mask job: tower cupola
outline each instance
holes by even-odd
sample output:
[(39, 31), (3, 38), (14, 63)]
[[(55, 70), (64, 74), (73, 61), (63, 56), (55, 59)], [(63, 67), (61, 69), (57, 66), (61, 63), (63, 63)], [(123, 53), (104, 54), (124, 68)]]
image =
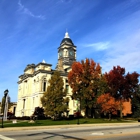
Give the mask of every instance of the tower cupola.
[(70, 67), (75, 60), (76, 62), (76, 47), (70, 38), (70, 37), (68, 33), (69, 32), (66, 32), (64, 38), (62, 40), (58, 49), (58, 62), (56, 68), (57, 70), (61, 70), (62, 71), (66, 68)]
[(74, 45), (72, 41), (69, 36), (68, 32), (66, 32), (64, 37), (60, 44), (61, 45), (65, 44), (69, 44)]

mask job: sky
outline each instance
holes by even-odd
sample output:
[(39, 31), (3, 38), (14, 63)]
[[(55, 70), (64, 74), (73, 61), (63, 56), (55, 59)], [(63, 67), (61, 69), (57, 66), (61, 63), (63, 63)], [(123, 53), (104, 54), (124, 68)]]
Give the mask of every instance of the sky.
[(77, 61), (83, 60), (86, 58), (92, 59), (101, 65), (103, 73), (108, 72), (115, 66), (119, 66), (124, 67), (126, 71), (131, 73), (135, 71), (140, 73), (140, 0), (11, 0), (13, 1), (5, 0), (0, 0), (0, 62), (1, 66), (0, 71), (0, 97), (2, 98), (4, 91), (8, 88), (12, 103), (17, 101), (18, 87), (18, 77), (24, 73), (24, 70), (27, 65), (32, 63), (37, 64), (45, 60), (47, 64), (52, 64), (52, 69), (55, 69), (57, 62), (57, 58), (58, 48), (64, 36), (66, 31), (68, 31), (70, 37), (77, 48)]

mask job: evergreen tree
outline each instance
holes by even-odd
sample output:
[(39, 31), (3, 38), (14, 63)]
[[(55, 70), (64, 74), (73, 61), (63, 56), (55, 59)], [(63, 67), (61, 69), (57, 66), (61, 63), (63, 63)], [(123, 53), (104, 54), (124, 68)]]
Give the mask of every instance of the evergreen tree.
[(136, 94), (133, 96), (132, 97), (131, 104), (132, 102), (132, 117), (140, 117), (140, 83)]
[(60, 77), (60, 73), (57, 71), (55, 71), (52, 76), (50, 80), (48, 81), (49, 85), (47, 88), (47, 91), (44, 93), (42, 98), (41, 99), (42, 104), (44, 108), (44, 111), (45, 115), (53, 116), (55, 120), (56, 117), (60, 117), (62, 113), (66, 112), (68, 108), (68, 98), (66, 98), (66, 93), (67, 93), (65, 89), (64, 91), (64, 83), (62, 77)]
[(140, 95), (137, 95), (133, 97), (131, 102), (132, 104), (132, 117), (140, 117)]

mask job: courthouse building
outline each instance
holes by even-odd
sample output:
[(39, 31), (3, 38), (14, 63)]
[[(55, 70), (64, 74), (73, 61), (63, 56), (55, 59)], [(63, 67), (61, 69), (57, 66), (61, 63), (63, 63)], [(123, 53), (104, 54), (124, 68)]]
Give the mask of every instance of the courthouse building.
[(68, 92), (67, 96), (69, 97), (69, 107), (68, 109), (69, 115), (73, 115), (77, 108), (77, 102), (71, 99), (71, 95), (72, 95), (71, 89), (69, 86), (67, 77), (68, 73), (71, 69), (71, 66), (74, 61), (76, 61), (76, 47), (70, 38), (68, 34), (68, 32), (66, 32), (65, 35), (58, 48), (58, 60), (57, 65), (55, 70), (54, 70), (50, 67), (53, 65), (46, 63), (43, 59), (43, 61), (37, 64), (28, 64), (25, 69), (23, 74), (19, 76), (18, 87), (18, 98), (16, 112), (16, 116), (30, 116), (33, 114), (35, 107), (42, 107), (41, 102), (40, 100), (46, 90), (49, 83), (48, 82), (48, 81), (51, 77), (53, 72), (56, 70), (60, 71), (61, 77), (63, 78), (64, 84), (64, 88), (66, 88)]
[[(54, 71), (56, 70), (60, 71), (61, 77), (63, 78), (64, 84), (64, 88), (66, 88), (68, 92), (67, 97), (69, 97), (69, 104), (68, 113), (69, 115), (73, 115), (76, 112), (77, 108), (77, 101), (71, 99), (72, 91), (68, 83), (68, 79), (67, 77), (68, 73), (71, 69), (71, 66), (74, 61), (76, 61), (76, 47), (70, 38), (68, 34), (68, 32), (66, 32), (64, 37), (61, 42), (59, 47), (58, 48), (58, 60), (57, 65), (55, 70), (54, 70), (50, 67), (53, 65), (46, 63), (43, 59), (43, 61), (37, 64), (28, 64), (25, 69), (23, 74), (19, 76), (18, 87), (18, 98), (16, 110), (16, 116), (30, 116), (33, 114), (35, 107), (42, 107), (41, 101), (40, 100), (43, 95), (43, 94), (47, 89), (48, 83), (49, 85), (48, 81), (51, 77)], [(132, 113), (131, 110), (131, 101), (125, 101), (123, 104), (123, 106), (125, 106), (123, 110), (123, 115), (125, 116)]]

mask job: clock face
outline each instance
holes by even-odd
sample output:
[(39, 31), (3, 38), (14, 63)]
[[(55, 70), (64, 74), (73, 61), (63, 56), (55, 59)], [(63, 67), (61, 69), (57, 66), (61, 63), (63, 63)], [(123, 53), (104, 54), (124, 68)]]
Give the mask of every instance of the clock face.
[(60, 51), (59, 54), (59, 56), (62, 56), (62, 51)]
[(71, 51), (68, 53), (72, 56), (75, 54), (73, 53), (75, 52)]

